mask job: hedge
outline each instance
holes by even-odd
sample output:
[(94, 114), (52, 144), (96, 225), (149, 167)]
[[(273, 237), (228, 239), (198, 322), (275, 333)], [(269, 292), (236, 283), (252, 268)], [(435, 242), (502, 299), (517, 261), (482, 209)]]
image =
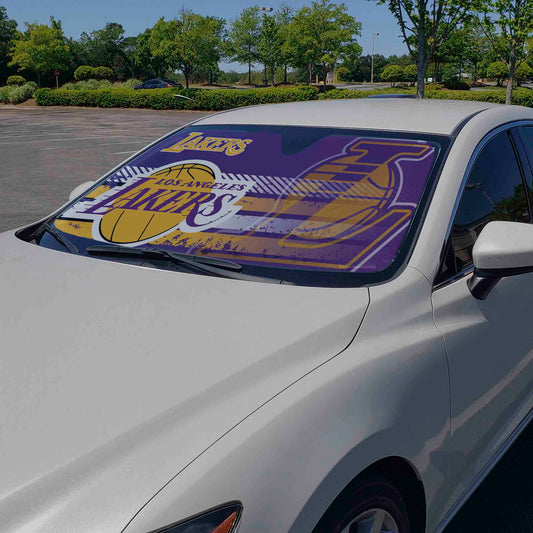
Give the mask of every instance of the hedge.
[[(426, 98), (431, 99), (460, 100), (487, 102), (505, 104), (505, 91), (488, 90), (484, 91), (480, 91), (452, 90), (428, 88), (426, 91)], [(320, 94), (319, 99), (338, 99), (361, 98), (374, 94), (388, 94), (400, 93), (415, 94), (415, 89), (394, 89), (370, 91), (354, 91), (338, 89), (324, 94)], [(513, 104), (529, 107), (533, 107), (533, 90), (522, 88), (518, 88), (513, 91)]]
[[(171, 89), (137, 90), (126, 88), (108, 88), (91, 90), (38, 89), (33, 97), (40, 106), (58, 105), (62, 106), (142, 108), (161, 109), (182, 109), (212, 111), (217, 111), (252, 105), (301, 101), (339, 99), (354, 99), (363, 98), (376, 94), (393, 94), (397, 93), (414, 94), (415, 88), (392, 88), (369, 91), (356, 91), (336, 89), (323, 93), (311, 86), (262, 89), (221, 89), (217, 90), (199, 89)], [(427, 98), (479, 101), (499, 103), (505, 103), (505, 93), (501, 91), (470, 91), (436, 90), (430, 87), (427, 91)], [(533, 107), (533, 91), (519, 87), (513, 93), (514, 104)]]
[[(429, 92), (428, 97), (436, 99), (450, 99), (459, 100), (478, 101), (505, 104), (505, 91), (445, 91), (439, 91)], [(513, 104), (529, 107), (533, 107), (533, 91), (525, 88), (519, 88), (513, 91)]]
[(238, 107), (258, 104), (313, 100), (317, 98), (318, 92), (316, 88), (307, 86), (301, 87), (235, 90), (231, 89), (210, 90), (198, 89), (166, 89), (136, 90), (123, 88), (88, 90), (39, 89), (35, 94), (35, 99), (38, 105), (46, 106), (53, 105), (93, 107), (114, 107), (168, 109), (187, 109), (217, 111)]
[(397, 87), (393, 88), (389, 87), (389, 88), (380, 89), (369, 91), (364, 91), (341, 89), (335, 89), (325, 93), (321, 93), (318, 97), (319, 100), (342, 99), (358, 99), (365, 98), (372, 95), (387, 94), (415, 94), (416, 90), (413, 88)]

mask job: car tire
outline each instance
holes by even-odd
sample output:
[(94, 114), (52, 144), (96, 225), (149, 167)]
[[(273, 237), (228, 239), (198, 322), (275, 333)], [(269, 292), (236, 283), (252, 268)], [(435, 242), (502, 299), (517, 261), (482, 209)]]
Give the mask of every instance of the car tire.
[[(397, 488), (386, 479), (381, 477), (370, 477), (357, 482), (346, 490), (335, 500), (314, 529), (312, 533), (369, 533), (375, 531), (382, 533), (410, 533), (409, 516), (405, 502)], [(374, 529), (376, 521), (382, 525), (379, 529)]]

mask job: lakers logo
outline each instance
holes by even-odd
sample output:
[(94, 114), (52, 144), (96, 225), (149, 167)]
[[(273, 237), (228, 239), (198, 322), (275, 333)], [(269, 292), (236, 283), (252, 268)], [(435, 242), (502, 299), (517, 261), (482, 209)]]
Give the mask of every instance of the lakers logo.
[[(319, 247), (332, 245), (367, 231), (393, 217), (398, 218), (394, 223), (398, 225), (412, 216), (412, 208), (408, 206), (394, 207), (394, 200), (402, 185), (402, 178), (399, 168), (394, 163), (404, 158), (421, 158), (430, 151), (429, 145), (423, 145), (383, 142), (377, 141), (359, 141), (348, 147), (345, 154), (321, 162), (304, 175), (303, 180), (312, 183), (316, 180), (330, 185), (322, 186), (315, 191), (326, 194), (335, 194), (335, 199), (325, 204), (283, 239), (281, 246), (308, 247)], [(393, 155), (384, 149), (396, 149)]]
[(77, 218), (93, 220), (93, 238), (123, 245), (133, 246), (149, 242), (175, 231), (186, 233), (194, 233), (213, 227), (228, 217), (233, 215), (241, 208), (235, 203), (245, 194), (249, 187), (245, 183), (235, 184), (225, 179), (216, 165), (205, 161), (185, 161), (157, 169), (148, 175), (135, 179), (116, 190), (111, 190), (96, 198), (94, 202), (80, 206), (77, 210)]

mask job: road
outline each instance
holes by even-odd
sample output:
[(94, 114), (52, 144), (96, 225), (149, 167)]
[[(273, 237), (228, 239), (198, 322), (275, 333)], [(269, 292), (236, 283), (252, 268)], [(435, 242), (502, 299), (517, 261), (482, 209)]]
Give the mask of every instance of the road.
[[(68, 108), (0, 107), (0, 231), (14, 228), (41, 218), (63, 204), (74, 187), (87, 180), (94, 180), (147, 144), (180, 125), (202, 117), (206, 113), (174, 111), (78, 109)], [(446, 529), (444, 533), (533, 533), (533, 424), (530, 425)]]

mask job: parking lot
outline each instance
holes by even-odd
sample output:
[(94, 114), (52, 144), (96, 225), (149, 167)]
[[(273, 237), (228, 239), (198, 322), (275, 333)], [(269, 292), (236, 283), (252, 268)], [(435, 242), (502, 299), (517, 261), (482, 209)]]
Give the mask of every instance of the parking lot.
[[(71, 190), (82, 182), (96, 179), (144, 146), (178, 126), (201, 117), (206, 113), (175, 111), (119, 110), (61, 108), (0, 107), (0, 231), (11, 229), (36, 220), (51, 212), (66, 201)], [(530, 426), (446, 529), (444, 533), (522, 533), (533, 532), (533, 425)]]
[(201, 117), (206, 113), (169, 111), (161, 112), (146, 110), (117, 110), (20, 107), (16, 108), (0, 107), (0, 152), (1, 156), (0, 181), (0, 231), (17, 227), (40, 218), (49, 213), (66, 201), (71, 190), (84, 181), (94, 180), (152, 141), (183, 124)]

